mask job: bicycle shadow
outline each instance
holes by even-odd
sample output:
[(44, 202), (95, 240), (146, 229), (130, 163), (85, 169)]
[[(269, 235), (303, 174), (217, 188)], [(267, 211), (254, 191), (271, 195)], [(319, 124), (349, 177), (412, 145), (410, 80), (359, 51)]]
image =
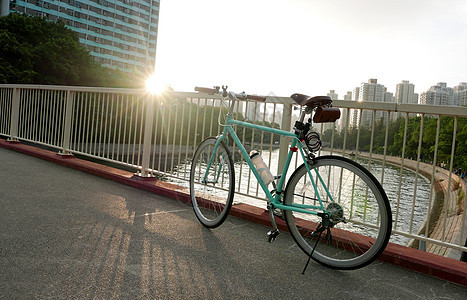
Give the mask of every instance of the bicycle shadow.
[[(62, 293), (78, 298), (168, 298), (174, 295), (191, 295), (200, 293), (226, 299), (235, 288), (245, 289), (242, 285), (232, 286), (231, 281), (239, 283), (242, 279), (231, 271), (239, 266), (235, 260), (230, 259), (225, 244), (214, 232), (201, 226), (194, 215), (191, 207), (169, 199), (162, 204), (142, 201), (128, 195), (119, 196), (113, 201), (106, 202), (119, 209), (111, 209), (96, 204), (86, 211), (86, 221), (71, 229), (73, 238), (65, 240), (56, 239), (58, 243), (67, 243), (62, 251), (52, 250), (60, 262), (56, 268), (58, 276), (44, 279), (43, 287), (38, 291), (38, 295), (53, 296), (50, 286), (63, 287)], [(104, 191), (108, 193), (104, 198), (111, 198), (111, 191)]]

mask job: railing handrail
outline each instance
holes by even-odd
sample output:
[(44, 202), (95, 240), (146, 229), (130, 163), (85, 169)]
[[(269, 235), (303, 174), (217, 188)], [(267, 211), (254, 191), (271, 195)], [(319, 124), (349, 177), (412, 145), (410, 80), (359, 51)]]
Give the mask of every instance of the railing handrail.
[[(363, 101), (341, 100), (333, 100), (333, 106), (340, 108), (346, 108), (384, 111), (410, 113), (427, 114), (445, 115), (461, 117), (467, 117), (467, 107), (459, 106), (439, 106), (419, 104), (400, 104), (393, 102), (381, 102)], [(194, 92), (178, 92), (174, 91), (168, 93), (173, 96), (191, 98), (198, 98), (221, 99), (215, 95), (211, 95)], [(266, 96), (266, 103), (276, 103), (297, 105), (295, 101), (289, 97), (277, 96)]]
[[(333, 106), (341, 108), (347, 108), (385, 111), (424, 114), (446, 115), (460, 117), (467, 117), (467, 107), (461, 106), (440, 106), (420, 104), (400, 104), (393, 102), (380, 102), (364, 101), (342, 100), (333, 100)], [(83, 92), (99, 92), (115, 94), (135, 94), (144, 95), (148, 92), (143, 88), (139, 89), (125, 88), (92, 87), (82, 86), (66, 86), (54, 85), (14, 84), (0, 84), (0, 88), (42, 89), (43, 90), (59, 90)], [(170, 96), (192, 98), (206, 97), (210, 99), (220, 99), (214, 95), (202, 94), (194, 92), (167, 91), (166, 94)], [(290, 97), (280, 96), (266, 96), (266, 103), (276, 103), (297, 105)]]
[(25, 89), (44, 90), (65, 91), (88, 92), (95, 92), (112, 93), (116, 94), (120, 93), (125, 94), (140, 94), (142, 95), (147, 94), (147, 90), (143, 88), (138, 89), (126, 88), (117, 88), (99, 87), (77, 86), (72, 86), (50, 85), (41, 85), (27, 84), (23, 85), (17, 84), (0, 84), (0, 88), (16, 88)]

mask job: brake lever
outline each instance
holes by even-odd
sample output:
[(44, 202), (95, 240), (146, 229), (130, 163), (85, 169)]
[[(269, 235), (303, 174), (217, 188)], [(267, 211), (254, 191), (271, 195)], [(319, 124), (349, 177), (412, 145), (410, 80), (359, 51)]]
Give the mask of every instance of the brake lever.
[(227, 92), (228, 86), (226, 86), (222, 85), (222, 89), (223, 91), (222, 95), (223, 97), (227, 97), (228, 93)]

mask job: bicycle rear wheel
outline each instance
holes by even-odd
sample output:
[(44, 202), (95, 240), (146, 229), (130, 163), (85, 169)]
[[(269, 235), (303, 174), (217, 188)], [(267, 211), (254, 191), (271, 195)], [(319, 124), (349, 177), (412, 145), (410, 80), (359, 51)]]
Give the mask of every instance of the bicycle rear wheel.
[[(338, 269), (357, 269), (369, 264), (373, 261), (382, 253), (388, 242), (391, 232), (391, 211), (388, 199), (381, 185), (371, 173), (363, 167), (355, 162), (345, 158), (336, 156), (322, 156), (314, 160), (314, 164), (309, 166), (319, 194), (327, 212), (331, 214), (331, 225), (328, 230), (323, 230), (321, 241), (317, 244), (318, 233), (313, 234), (319, 223), (323, 222), (323, 218), (316, 215), (296, 212), (285, 210), (285, 217), (290, 232), (297, 244), (309, 256), (316, 243), (316, 248), (311, 257), (316, 261), (328, 267)], [(292, 175), (288, 182), (285, 195), (285, 204), (296, 204), (319, 205), (318, 198), (305, 166), (303, 163)], [(317, 176), (317, 171), (321, 178)]]
[(195, 214), (199, 221), (205, 226), (209, 228), (213, 228), (222, 224), (225, 220), (229, 212), (233, 201), (235, 177), (233, 163), (230, 152), (222, 141), (218, 146), (214, 154), (214, 150), (217, 138), (211, 137), (204, 140), (198, 147), (193, 157), (190, 175), (190, 194)]

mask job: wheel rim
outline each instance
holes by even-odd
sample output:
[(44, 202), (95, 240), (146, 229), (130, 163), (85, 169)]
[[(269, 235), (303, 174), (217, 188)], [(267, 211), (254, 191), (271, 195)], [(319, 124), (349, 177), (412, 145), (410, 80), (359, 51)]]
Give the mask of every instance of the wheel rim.
[(192, 166), (190, 174), (190, 190), (191, 198), (196, 215), (202, 224), (208, 227), (215, 227), (221, 224), (226, 218), (232, 204), (234, 179), (233, 168), (229, 153), (223, 144), (219, 145), (206, 178), (206, 182), (204, 182), (204, 178), (211, 155), (214, 149), (216, 139), (208, 139), (200, 145), (193, 158)]
[[(317, 159), (313, 167), (317, 168), (324, 183), (329, 186), (330, 193), (337, 204), (332, 203), (329, 196), (325, 191), (320, 180), (317, 180), (316, 187), (322, 197), (322, 201), (328, 201), (324, 204), (330, 209), (331, 215), (342, 216), (349, 222), (338, 222), (330, 231), (332, 239), (326, 241), (327, 231), (322, 234), (323, 239), (316, 248), (313, 257), (317, 261), (330, 267), (342, 269), (352, 269), (364, 266), (372, 261), (382, 252), (388, 241), (391, 221), (386, 206), (387, 198), (379, 184), (373, 176), (348, 160), (322, 157), (324, 158)], [(319, 216), (286, 211), (288, 227), (294, 238), (304, 252), (310, 254), (316, 242), (317, 237), (311, 235), (321, 220)], [(294, 203), (308, 204), (312, 202), (319, 206), (314, 188), (309, 179), (304, 166), (291, 179), (290, 185), (287, 186), (287, 193), (285, 202), (289, 204)], [(293, 195), (288, 189), (296, 191)], [(312, 173), (316, 179), (315, 172), (313, 168)]]

